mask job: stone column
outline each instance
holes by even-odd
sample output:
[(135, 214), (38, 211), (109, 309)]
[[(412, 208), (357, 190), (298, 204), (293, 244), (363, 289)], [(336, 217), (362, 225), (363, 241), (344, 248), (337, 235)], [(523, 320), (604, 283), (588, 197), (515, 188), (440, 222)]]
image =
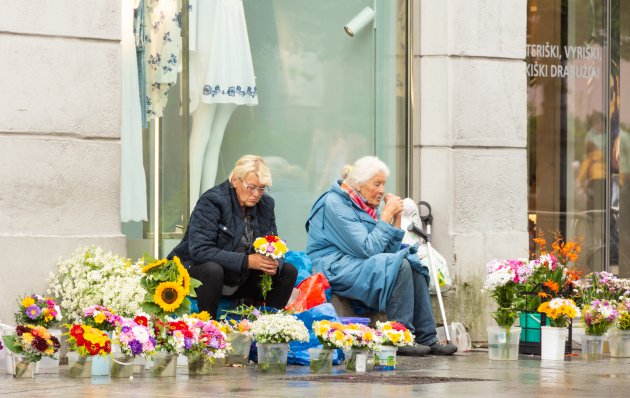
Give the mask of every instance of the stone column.
[[(445, 296), (448, 321), (460, 321), (470, 328), (474, 342), (486, 340), (485, 327), (490, 320), (491, 302), (480, 291), (485, 280), (486, 262), (494, 258), (527, 256), (528, 241), (527, 224), (527, 195), (526, 118), (527, 104), (525, 55), (526, 33), (526, 0), (505, 1), (501, 0), (473, 1), (461, 0), (419, 0), (415, 2), (414, 89), (416, 102), (414, 108), (414, 171), (414, 196), (432, 204), (434, 216), (433, 246), (446, 257), (455, 281), (454, 289)], [(437, 306), (434, 310), (436, 320), (441, 320)]]

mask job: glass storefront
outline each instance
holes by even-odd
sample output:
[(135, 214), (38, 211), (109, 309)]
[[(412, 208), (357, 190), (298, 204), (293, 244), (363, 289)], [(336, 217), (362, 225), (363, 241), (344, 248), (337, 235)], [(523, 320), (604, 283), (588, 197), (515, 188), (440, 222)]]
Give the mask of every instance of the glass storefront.
[[(290, 250), (304, 250), (306, 237), (304, 224), (312, 203), (340, 174), (342, 166), (368, 154), (377, 155), (389, 165), (392, 172), (387, 189), (402, 195), (406, 194), (407, 171), (407, 0), (348, 0), (341, 2), (333, 0), (244, 0), (243, 5), (256, 81), (258, 106), (238, 105), (229, 118), (220, 144), (219, 156), (215, 157), (216, 177), (211, 183), (207, 177), (200, 192), (225, 180), (238, 157), (250, 153), (264, 156), (272, 172), (273, 186), (269, 194), (275, 198), (279, 234), (287, 239)], [(149, 221), (122, 223), (128, 238), (128, 254), (133, 257), (146, 252), (163, 256), (182, 238), (194, 199), (188, 200), (188, 180), (190, 152), (186, 136), (194, 127), (195, 115), (185, 119), (181, 106), (181, 93), (193, 90), (182, 83), (180, 73), (180, 82), (170, 90), (168, 102), (162, 118), (153, 120), (144, 132), (144, 156), (148, 185)], [(374, 7), (375, 20), (352, 38), (342, 28), (365, 7)]]
[[(565, 237), (583, 242), (582, 251), (578, 265), (584, 272), (608, 270), (623, 277), (630, 276), (630, 258), (628, 254), (630, 231), (624, 224), (624, 209), (628, 200), (630, 186), (624, 183), (630, 167), (630, 150), (625, 147), (630, 125), (630, 113), (625, 116), (624, 97), (624, 74), (629, 73), (630, 47), (627, 24), (630, 6), (617, 0), (558, 0), (554, 1), (528, 0), (527, 58), (528, 98), (528, 172), (530, 237), (543, 231), (549, 239), (557, 231)], [(625, 219), (630, 219), (630, 208)]]

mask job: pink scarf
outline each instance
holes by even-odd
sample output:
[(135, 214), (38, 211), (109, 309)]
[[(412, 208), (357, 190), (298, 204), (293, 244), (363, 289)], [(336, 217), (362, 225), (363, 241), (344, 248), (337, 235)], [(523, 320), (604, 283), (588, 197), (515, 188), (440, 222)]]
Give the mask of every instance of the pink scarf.
[(375, 220), (377, 220), (376, 213), (376, 209), (366, 204), (360, 195), (351, 187), (347, 184), (345, 180), (341, 183), (341, 189), (345, 191), (349, 196), (353, 202), (357, 204), (360, 208), (366, 212)]

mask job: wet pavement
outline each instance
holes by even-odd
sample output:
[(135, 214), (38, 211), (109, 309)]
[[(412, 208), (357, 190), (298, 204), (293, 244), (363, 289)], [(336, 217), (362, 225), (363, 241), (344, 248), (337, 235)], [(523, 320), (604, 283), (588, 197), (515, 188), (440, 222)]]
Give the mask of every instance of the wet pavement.
[(630, 358), (613, 358), (605, 356), (603, 360), (589, 361), (577, 357), (567, 356), (564, 361), (542, 361), (536, 356), (522, 356), (516, 361), (489, 361), (487, 351), (481, 349), (448, 357), (427, 356), (419, 358), (399, 357), (396, 371), (381, 372), (369, 371), (363, 374), (347, 373), (343, 366), (335, 366), (331, 375), (311, 375), (308, 366), (289, 366), (285, 375), (268, 375), (258, 372), (255, 365), (237, 368), (227, 367), (213, 369), (212, 374), (199, 377), (188, 377), (186, 366), (179, 366), (176, 378), (153, 378), (137, 374), (132, 380), (103, 377), (72, 379), (63, 375), (64, 369), (44, 369), (32, 379), (16, 379), (5, 373), (0, 374), (0, 395), (14, 397), (107, 397), (111, 396), (148, 397), (195, 396), (241, 397), (404, 397), (421, 396), (466, 397), (476, 396), (483, 397), (549, 396), (558, 397), (630, 397)]

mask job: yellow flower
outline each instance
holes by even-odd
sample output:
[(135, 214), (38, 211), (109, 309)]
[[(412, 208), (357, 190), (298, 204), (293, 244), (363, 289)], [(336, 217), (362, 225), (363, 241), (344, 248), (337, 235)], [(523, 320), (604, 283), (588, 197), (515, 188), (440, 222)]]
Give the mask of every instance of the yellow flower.
[(177, 267), (178, 274), (178, 278), (177, 282), (182, 286), (185, 294), (187, 295), (190, 290), (190, 275), (186, 269), (181, 263), (180, 259), (175, 255), (173, 259)]
[(210, 320), (210, 314), (206, 311), (202, 311), (199, 313), (195, 313), (191, 314), (191, 316), (204, 322)]
[(186, 295), (181, 285), (175, 282), (162, 282), (157, 286), (154, 296), (154, 302), (159, 305), (162, 310), (166, 312), (173, 312), (178, 309), (184, 300)]
[(149, 264), (142, 268), (142, 272), (145, 273), (154, 268), (160, 266), (164, 264), (166, 264), (167, 260), (166, 259), (162, 259), (155, 262)]
[(22, 338), (26, 343), (30, 344), (34, 338), (34, 336), (32, 334), (28, 333), (24, 333), (22, 334)]
[(22, 301), (22, 306), (26, 308), (27, 307), (31, 306), (31, 305), (35, 304), (35, 300), (32, 297), (28, 296), (29, 297), (25, 297)]

